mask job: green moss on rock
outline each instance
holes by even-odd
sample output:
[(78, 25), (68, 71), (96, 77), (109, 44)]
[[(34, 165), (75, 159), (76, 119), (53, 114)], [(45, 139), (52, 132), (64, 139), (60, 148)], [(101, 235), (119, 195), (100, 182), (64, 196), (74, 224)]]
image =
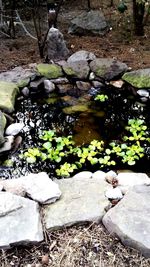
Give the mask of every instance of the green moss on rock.
[(133, 86), (137, 88), (150, 88), (150, 68), (146, 69), (142, 69), (135, 71), (125, 73), (122, 77), (123, 80), (127, 82)]
[(63, 76), (62, 68), (59, 66), (55, 64), (38, 64), (37, 66), (37, 70), (39, 74), (49, 79), (55, 79)]
[(19, 90), (18, 86), (14, 83), (2, 81), (0, 81), (0, 109), (5, 111), (9, 113), (13, 112), (14, 110), (15, 100), (16, 96), (19, 92)]

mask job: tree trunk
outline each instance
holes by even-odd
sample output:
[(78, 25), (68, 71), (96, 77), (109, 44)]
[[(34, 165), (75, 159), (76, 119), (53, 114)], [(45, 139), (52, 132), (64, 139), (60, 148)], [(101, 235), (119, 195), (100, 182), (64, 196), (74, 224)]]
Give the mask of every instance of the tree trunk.
[(133, 12), (134, 26), (134, 30), (135, 34), (139, 36), (143, 36), (144, 34), (144, 26), (143, 22), (145, 9), (145, 4), (143, 3), (138, 3), (137, 0), (133, 0)]

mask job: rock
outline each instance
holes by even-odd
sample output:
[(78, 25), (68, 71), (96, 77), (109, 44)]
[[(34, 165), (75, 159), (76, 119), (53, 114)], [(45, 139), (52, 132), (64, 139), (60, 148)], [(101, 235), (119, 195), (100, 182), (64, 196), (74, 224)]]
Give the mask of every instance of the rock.
[(11, 150), (13, 142), (14, 142), (14, 136), (7, 136), (6, 140), (2, 147), (0, 149), (0, 153), (5, 152)]
[(92, 86), (95, 88), (100, 88), (104, 87), (104, 84), (98, 81), (94, 80), (92, 82)]
[(44, 83), (44, 78), (43, 77), (37, 80), (33, 80), (35, 81), (30, 82), (30, 90), (34, 92), (36, 92), (42, 90), (44, 86), (43, 87)]
[(93, 175), (92, 172), (88, 171), (83, 171), (81, 172), (80, 172), (73, 176), (74, 180), (75, 178), (79, 179), (82, 178), (80, 179), (85, 178), (92, 178)]
[(78, 51), (72, 54), (67, 60), (68, 63), (76, 62), (77, 60), (77, 62), (80, 61), (85, 61), (89, 62), (95, 59), (96, 57), (93, 53), (83, 50), (79, 50), (81, 51)]
[(3, 81), (17, 84), (18, 87), (23, 87), (27, 86), (31, 78), (35, 76), (35, 71), (29, 68), (30, 69), (23, 69), (20, 65), (19, 67), (15, 67), (13, 70), (5, 72), (0, 73), (0, 81)]
[(137, 249), (146, 257), (150, 257), (150, 238), (149, 240), (150, 232), (150, 217), (148, 216), (150, 213), (150, 207), (148, 203), (150, 202), (150, 186), (139, 185), (141, 186), (136, 186), (126, 194), (124, 198), (113, 208), (109, 210), (106, 214), (103, 219), (103, 223), (109, 232), (118, 236), (123, 244)]
[(100, 222), (102, 218), (105, 213), (105, 209), (109, 203), (107, 199), (104, 195), (104, 192), (111, 186), (104, 181), (97, 178), (79, 177), (75, 177), (73, 178), (57, 180), (57, 182), (62, 192), (62, 196), (60, 200), (55, 203), (44, 208), (44, 219), (46, 228), (51, 230), (59, 228), (66, 226), (70, 226), (77, 223), (92, 222)]
[(127, 173), (119, 173), (116, 179), (117, 179), (118, 185), (120, 188), (123, 194), (124, 194), (132, 187), (136, 185), (149, 185), (150, 183), (150, 178), (144, 173), (134, 173), (128, 172), (130, 173), (125, 172)]
[(76, 78), (83, 79), (87, 79), (90, 69), (87, 62), (82, 60), (78, 61), (62, 64), (64, 65), (62, 67), (64, 72), (69, 76)]
[(40, 172), (42, 173), (34, 174), (29, 174), (28, 176), (24, 177), (24, 187), (26, 192), (29, 197), (38, 202), (42, 204), (47, 204), (55, 202), (56, 200), (60, 198), (61, 195), (61, 191), (59, 190), (59, 186), (49, 178), (49, 176), (44, 172)]
[(89, 82), (77, 81), (76, 84), (77, 88), (82, 91), (87, 91), (91, 88), (91, 84)]
[(24, 127), (25, 126), (24, 123), (13, 123), (7, 127), (5, 133), (7, 135), (11, 135), (15, 136), (16, 135), (20, 132), (21, 132), (21, 131)]
[(38, 204), (33, 201), (5, 192), (0, 192), (0, 233), (1, 231), (0, 240), (0, 248), (3, 249), (12, 247), (14, 245), (26, 245), (30, 243), (33, 243), (42, 241), (44, 237), (43, 236), (42, 227), (40, 219), (39, 208)]
[(57, 87), (60, 94), (65, 94), (72, 89), (73, 89), (73, 84), (67, 83), (69, 84), (58, 84)]
[(148, 91), (143, 89), (139, 89), (141, 90), (137, 90), (137, 94), (142, 97), (149, 98), (149, 94), (150, 95)]
[(108, 26), (106, 22), (105, 18), (103, 14), (100, 10), (91, 10), (88, 12), (84, 12), (72, 20), (68, 32), (72, 34), (85, 35), (93, 34), (96, 35), (101, 35), (101, 36), (105, 35), (108, 31)]
[(26, 194), (25, 188), (24, 187), (23, 180), (20, 178), (16, 179), (12, 179), (4, 180), (0, 180), (0, 186), (2, 186), (3, 190), (10, 193), (20, 196), (24, 197)]
[(121, 190), (118, 188), (112, 188), (108, 189), (105, 193), (105, 196), (109, 199), (118, 199), (118, 200), (123, 198), (123, 196)]
[(48, 60), (59, 60), (67, 58), (68, 54), (69, 56), (69, 51), (64, 40), (63, 34), (57, 29), (53, 27), (51, 27), (48, 33), (46, 43), (46, 47), (47, 51), (46, 52)]
[(90, 63), (90, 65), (91, 71), (95, 73), (95, 75), (105, 80), (107, 80), (109, 81), (120, 75), (122, 75), (126, 70), (127, 72), (128, 68), (126, 64), (121, 62), (114, 59), (108, 58), (98, 58), (94, 60)]
[(0, 111), (0, 148), (1, 146), (5, 141), (4, 135), (4, 131), (6, 124), (6, 119), (3, 113)]
[(150, 68), (146, 68), (148, 69), (140, 69), (138, 70), (125, 73), (122, 77), (123, 80), (127, 82), (133, 86), (137, 88), (150, 88)]
[(30, 93), (30, 89), (29, 91), (28, 87), (24, 87), (21, 91), (21, 94), (22, 92), (23, 96), (28, 97)]
[(116, 172), (115, 172), (111, 170), (112, 171), (110, 171), (105, 174), (105, 178), (107, 182), (112, 184), (114, 178), (115, 180), (117, 178), (117, 176)]
[(55, 89), (55, 84), (49, 80), (44, 80), (44, 89), (46, 93), (47, 94), (48, 94), (54, 91)]
[(88, 104), (79, 104), (72, 106), (63, 108), (63, 112), (66, 114), (70, 114), (69, 115), (77, 113), (88, 112), (89, 110)]
[(1, 109), (9, 113), (13, 112), (14, 110), (15, 99), (19, 91), (19, 90), (18, 86), (14, 83), (7, 82), (3, 81), (0, 81), (0, 109)]
[(120, 80), (116, 80), (118, 81), (110, 81), (110, 84), (117, 88), (122, 88), (122, 87), (124, 83), (124, 81)]
[(70, 83), (69, 82), (69, 80), (67, 78), (63, 77), (62, 78), (52, 79), (51, 78), (51, 82), (57, 85), (62, 85)]
[(37, 72), (41, 75), (49, 79), (54, 79), (59, 78), (63, 76), (62, 68), (56, 64), (41, 64), (43, 63), (37, 65)]
[(98, 178), (104, 180), (105, 180), (106, 173), (102, 171), (99, 170), (97, 171), (92, 174), (92, 178)]

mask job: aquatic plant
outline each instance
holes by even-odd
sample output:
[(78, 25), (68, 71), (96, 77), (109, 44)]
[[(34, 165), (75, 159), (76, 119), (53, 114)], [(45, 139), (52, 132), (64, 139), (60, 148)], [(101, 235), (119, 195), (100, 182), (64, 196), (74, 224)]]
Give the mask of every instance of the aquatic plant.
[(106, 95), (102, 94), (98, 94), (94, 99), (94, 100), (102, 102), (106, 102), (104, 101), (108, 100), (108, 96), (105, 94)]

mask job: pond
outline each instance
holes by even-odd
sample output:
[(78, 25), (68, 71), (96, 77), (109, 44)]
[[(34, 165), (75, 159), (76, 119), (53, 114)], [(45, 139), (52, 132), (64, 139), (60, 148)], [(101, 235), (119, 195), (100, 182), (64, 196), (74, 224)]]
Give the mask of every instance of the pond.
[[(150, 145), (149, 137), (150, 129), (150, 122), (149, 118), (150, 110), (149, 100), (145, 101), (141, 101), (140, 97), (136, 95), (133, 87), (126, 84), (120, 89), (109, 84), (98, 88), (92, 88), (87, 92), (77, 97), (71, 94), (51, 94), (49, 98), (41, 93), (33, 94), (28, 97), (19, 97), (16, 103), (15, 122), (23, 122), (25, 126), (19, 134), (23, 141), (18, 148), (16, 143), (10, 154), (4, 154), (0, 156), (1, 166), (0, 177), (6, 178), (17, 177), (33, 172), (46, 171), (52, 177), (56, 177), (60, 178), (64, 175), (58, 175), (57, 169), (66, 162), (70, 164), (78, 162), (72, 172), (71, 175), (83, 170), (88, 170), (95, 171), (99, 169), (106, 171), (113, 169), (116, 170), (125, 169), (149, 173)], [(56, 141), (58, 137), (69, 137), (71, 141), (69, 150), (65, 144), (57, 153), (62, 155), (62, 159), (56, 161), (49, 157), (43, 159), (36, 155), (36, 161), (29, 159), (29, 153), (27, 157), (25, 154), (29, 148), (37, 148), (42, 147), (43, 141), (40, 137), (44, 131), (48, 131), (53, 129), (55, 132), (54, 136)], [(98, 151), (98, 143), (93, 146), (88, 147), (94, 139), (98, 142), (103, 142), (103, 152)], [(88, 156), (83, 156), (83, 151), (89, 154), (93, 150), (92, 159), (88, 160)], [(54, 145), (54, 138), (50, 147), (45, 149), (48, 154), (48, 149), (52, 150)], [(133, 129), (139, 120), (140, 124), (133, 134)], [(142, 147), (142, 151), (132, 151), (138, 149)], [(135, 161), (129, 159), (130, 154)], [(61, 152), (68, 153), (64, 156)], [(138, 144), (138, 148), (134, 145)], [(73, 148), (81, 148), (77, 150)]]

